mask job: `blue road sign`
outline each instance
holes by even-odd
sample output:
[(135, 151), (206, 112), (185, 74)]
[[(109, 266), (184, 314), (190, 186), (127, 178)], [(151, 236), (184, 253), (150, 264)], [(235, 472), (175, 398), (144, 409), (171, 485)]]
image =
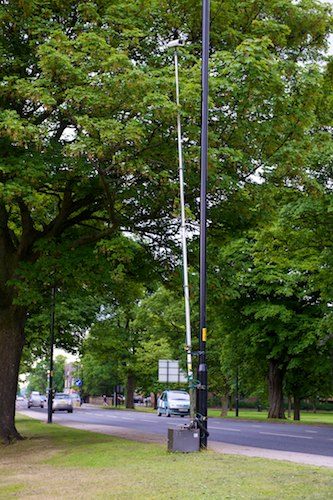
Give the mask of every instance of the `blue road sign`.
[(77, 379), (75, 382), (75, 385), (78, 386), (82, 386), (82, 380), (81, 379)]

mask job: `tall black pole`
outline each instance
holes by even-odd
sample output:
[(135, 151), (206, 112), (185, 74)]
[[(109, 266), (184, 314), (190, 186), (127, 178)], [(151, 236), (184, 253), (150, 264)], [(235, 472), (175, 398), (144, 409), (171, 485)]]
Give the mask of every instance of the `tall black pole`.
[(53, 389), (53, 357), (54, 335), (55, 311), (55, 288), (53, 285), (51, 293), (51, 315), (50, 338), (50, 353), (49, 376), (48, 400), (48, 418), (47, 423), (52, 423), (52, 411)]
[(202, 0), (202, 102), (201, 115), (202, 113), (201, 134), (201, 173), (200, 196), (200, 333), (198, 379), (199, 382), (197, 392), (197, 411), (201, 424), (204, 429), (200, 434), (200, 444), (201, 448), (207, 448), (207, 385), (206, 342), (207, 333), (206, 320), (206, 244), (207, 204), (206, 198), (207, 190), (208, 148), (208, 74), (209, 52), (209, 35), (210, 11), (209, 0)]
[(238, 365), (236, 368), (236, 403), (235, 407), (236, 413), (236, 417), (240, 416), (239, 415), (239, 380), (238, 369)]

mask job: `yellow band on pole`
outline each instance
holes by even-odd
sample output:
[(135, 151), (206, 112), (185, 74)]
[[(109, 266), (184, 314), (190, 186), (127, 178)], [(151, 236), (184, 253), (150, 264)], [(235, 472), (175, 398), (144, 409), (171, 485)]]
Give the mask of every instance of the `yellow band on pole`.
[(207, 330), (206, 328), (202, 328), (202, 341), (205, 342), (206, 342), (207, 336)]

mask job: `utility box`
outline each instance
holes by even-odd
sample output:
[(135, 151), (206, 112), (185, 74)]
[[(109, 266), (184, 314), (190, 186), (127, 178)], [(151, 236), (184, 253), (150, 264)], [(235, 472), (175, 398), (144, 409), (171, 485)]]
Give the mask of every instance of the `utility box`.
[(196, 429), (191, 429), (184, 427), (179, 428), (168, 428), (168, 452), (195, 452), (199, 451), (200, 445), (200, 431)]

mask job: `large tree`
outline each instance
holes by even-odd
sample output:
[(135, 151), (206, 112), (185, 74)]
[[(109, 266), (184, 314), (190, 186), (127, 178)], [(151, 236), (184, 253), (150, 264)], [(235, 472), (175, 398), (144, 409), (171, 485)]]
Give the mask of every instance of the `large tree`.
[[(322, 205), (326, 226), (329, 219), (325, 205), (329, 198), (329, 177), (332, 166), (332, 118), (326, 103), (331, 101), (329, 89), (331, 78), (330, 62), (326, 67), (314, 62), (321, 62), (317, 50), (321, 43), (307, 45), (304, 39), (298, 49), (290, 39), (289, 27), (283, 21), (274, 24), (273, 17), (260, 15), (250, 25), (264, 30), (266, 36), (260, 37), (255, 29), (248, 33), (234, 50), (214, 54), (212, 58), (212, 70), (217, 78), (212, 78), (213, 112), (211, 143), (216, 147), (211, 149), (209, 208), (209, 298), (212, 316), (212, 335), (220, 336), (227, 331), (230, 342), (227, 351), (251, 360), (253, 369), (258, 372), (264, 365), (270, 388), (270, 417), (283, 417), (282, 391), (284, 375), (291, 360), (297, 356), (308, 355), (307, 349), (315, 348), (323, 337), (321, 325), (324, 320), (329, 321), (330, 313), (322, 293), (311, 284), (320, 275), (326, 276), (328, 288), (331, 281), (326, 271), (330, 255), (326, 235), (331, 231), (322, 227), (316, 257), (301, 261), (308, 249), (317, 244), (318, 231), (303, 228), (307, 238), (302, 240), (303, 232), (299, 230), (301, 206), (317, 212), (316, 204)], [(299, 253), (292, 255), (289, 245), (293, 241), (299, 244)], [(290, 10), (296, 17), (301, 13), (288, 2)], [(299, 44), (305, 24), (295, 35)], [(288, 209), (291, 215), (286, 225)], [(305, 297), (304, 286), (310, 294)], [(273, 23), (276, 29), (275, 36), (272, 31)], [(281, 230), (276, 234), (277, 224)], [(326, 292), (326, 301), (331, 300)]]
[[(162, 50), (163, 41), (184, 34), (190, 42), (182, 59), (182, 102), (184, 126), (185, 162), (188, 171), (187, 202), (197, 210), (200, 107), (200, 66), (198, 59), (201, 38), (200, 5), (192, 0), (129, 2), (100, 0), (95, 2), (67, 1), (13, 0), (1, 2), (0, 33), (1, 56), (0, 129), (1, 162), (0, 167), (0, 399), (0, 436), (7, 440), (19, 437), (14, 424), (15, 400), (18, 369), (25, 337), (24, 332), (27, 316), (33, 313), (36, 297), (29, 294), (37, 281), (46, 292), (55, 285), (64, 290), (82, 271), (79, 264), (82, 248), (104, 238), (111, 239), (121, 231), (142, 236), (156, 249), (155, 256), (168, 257), (167, 247), (177, 222), (177, 165), (174, 128), (176, 109), (173, 103), (173, 75), (168, 67), (173, 57)], [(262, 2), (212, 2), (212, 124), (210, 166), (210, 207), (222, 206), (263, 165), (277, 166), (280, 150), (302, 133), (307, 122), (307, 85), (304, 93), (302, 70), (308, 60), (317, 57), (324, 45), (329, 29), (328, 7), (312, 1), (266, 0)], [(159, 249), (160, 234), (164, 234), (163, 250)], [(67, 267), (69, 254), (73, 264)]]
[[(235, 239), (219, 251), (218, 274), (222, 277), (216, 300), (216, 311), (220, 310), (222, 330), (225, 334), (226, 345), (253, 373), (254, 378), (258, 372), (265, 371), (269, 389), (269, 418), (284, 418), (284, 382), (287, 374), (289, 389), (297, 400), (319, 387), (325, 365), (327, 380), (331, 380), (331, 366), (325, 361), (332, 351), (332, 340), (330, 328), (331, 307), (327, 299), (327, 285), (333, 281), (327, 276), (327, 250), (331, 245), (332, 229), (331, 216), (325, 209), (325, 195), (321, 201), (319, 192), (312, 198), (305, 192), (287, 188), (276, 190), (269, 190), (271, 202), (266, 199), (263, 188), (262, 193), (265, 209), (270, 215), (258, 228), (249, 230), (244, 238)], [(326, 212), (325, 223), (317, 222), (318, 210)], [(322, 370), (314, 370), (313, 364), (319, 364)], [(309, 383), (304, 382), (305, 377), (312, 381), (312, 391)], [(219, 304), (217, 299), (223, 295), (223, 301)]]
[[(147, 242), (154, 233), (161, 234), (166, 224), (166, 215), (172, 211), (175, 194), (174, 147), (168, 149), (168, 143), (173, 140), (168, 123), (174, 122), (174, 105), (170, 102), (163, 78), (148, 67), (144, 54), (153, 58), (152, 46), (157, 47), (157, 34), (149, 33), (149, 24), (135, 3), (127, 11), (129, 17), (121, 15), (120, 4), (109, 6), (108, 2), (90, 3), (71, 1), (64, 5), (56, 1), (48, 2), (13, 1), (2, 3), (0, 18), (1, 66), (0, 127), (1, 156), (0, 175), (1, 186), (0, 209), (0, 393), (2, 402), (0, 410), (0, 436), (7, 441), (19, 437), (14, 424), (15, 398), (20, 358), (25, 339), (25, 324), (38, 305), (38, 296), (30, 292), (36, 290), (49, 296), (52, 285), (64, 290), (75, 282), (87, 287), (81, 267), (83, 248), (90, 248), (92, 261), (98, 261), (98, 251), (104, 252), (104, 247), (94, 252), (92, 245), (98, 241), (111, 239), (123, 231), (146, 235)], [(143, 50), (139, 50), (141, 37), (146, 37)], [(136, 23), (147, 29), (147, 33), (140, 30)], [(172, 232), (170, 220), (167, 229)]]
[[(139, 369), (137, 350), (141, 342), (141, 336), (133, 327), (133, 308), (119, 307), (104, 311), (106, 312), (106, 318), (96, 323), (91, 329), (83, 347), (85, 355), (88, 356), (88, 364), (92, 357), (97, 365), (101, 364), (109, 368), (109, 393), (111, 385), (122, 384), (126, 387), (126, 408), (134, 408), (134, 401), (133, 397), (136, 386), (136, 375)], [(86, 372), (86, 362), (84, 355), (83, 360), (84, 371)]]

